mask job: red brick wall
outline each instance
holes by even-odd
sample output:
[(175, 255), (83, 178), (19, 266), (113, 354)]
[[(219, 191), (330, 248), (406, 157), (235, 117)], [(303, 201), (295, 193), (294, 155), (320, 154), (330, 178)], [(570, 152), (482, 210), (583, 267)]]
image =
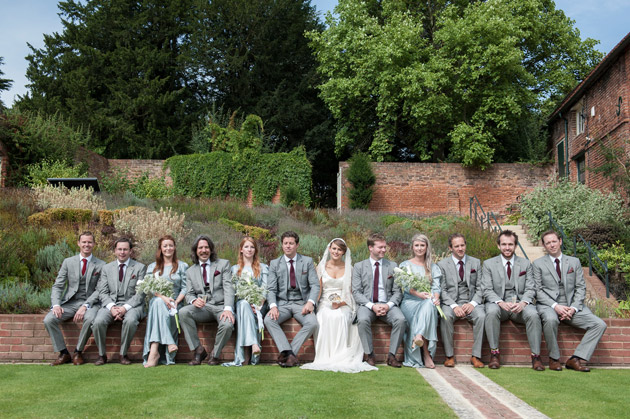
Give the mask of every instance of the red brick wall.
[[(375, 192), (369, 207), (370, 210), (404, 214), (427, 215), (447, 213), (469, 215), (469, 198), (476, 195), (484, 209), (499, 214), (505, 214), (508, 206), (516, 202), (520, 196), (549, 179), (553, 170), (551, 166), (541, 166), (519, 163), (498, 163), (485, 170), (465, 168), (455, 163), (371, 163), (376, 177)], [(341, 191), (341, 209), (349, 208), (348, 192), (351, 185), (345, 177), (349, 164), (341, 161), (339, 167), (343, 177)]]
[(135, 179), (140, 177), (146, 172), (150, 178), (160, 177), (164, 176), (166, 180), (167, 185), (172, 185), (172, 179), (170, 176), (170, 169), (164, 170), (163, 168), (164, 160), (120, 159), (109, 159), (109, 163), (110, 173), (119, 170), (127, 171), (129, 179)]
[[(630, 148), (627, 143), (630, 139), (630, 64), (630, 47), (624, 53), (612, 63), (609, 69), (598, 78), (582, 96), (575, 99), (580, 103), (571, 111), (562, 116), (568, 120), (568, 137), (569, 175), (571, 180), (577, 181), (577, 167), (575, 158), (584, 153), (587, 168), (597, 168), (606, 162), (602, 152), (602, 145), (609, 147), (620, 147), (624, 149), (627, 157), (630, 152)], [(601, 174), (586, 170), (586, 185), (592, 188), (608, 191), (614, 190), (612, 180)], [(565, 124), (562, 118), (558, 117), (552, 122), (552, 136), (554, 148), (554, 155), (557, 161), (557, 145), (565, 139)], [(577, 110), (582, 110), (586, 118), (584, 132), (577, 135), (576, 130)], [(619, 96), (623, 99), (619, 115), (616, 114)], [(553, 169), (557, 172), (557, 163)]]
[[(50, 339), (43, 325), (43, 315), (19, 315), (1, 314), (0, 319), (0, 362), (50, 362), (58, 356), (53, 351)], [(630, 319), (605, 319), (608, 327), (589, 364), (604, 365), (630, 366)], [(503, 323), (500, 337), (501, 361), (505, 364), (529, 364), (531, 359), (524, 326), (507, 322)], [(469, 362), (472, 345), (472, 327), (465, 321), (458, 321), (455, 325), (455, 356), (459, 363)], [(389, 344), (390, 327), (383, 322), (377, 322), (372, 326), (376, 359), (380, 364), (385, 362)], [(562, 324), (559, 329), (559, 342), (563, 361), (571, 355), (583, 336), (583, 332)], [(114, 362), (118, 360), (120, 328), (120, 323), (111, 326), (107, 333), (108, 358)], [(142, 322), (130, 347), (129, 358), (140, 362), (142, 356), (143, 341), (146, 323)], [(208, 350), (212, 350), (216, 328), (216, 323), (199, 325), (199, 333), (202, 343)], [(278, 351), (267, 332), (263, 344), (261, 360), (265, 362), (276, 362)], [(61, 325), (69, 350), (73, 349), (79, 334), (79, 327), (70, 321)], [(312, 361), (314, 354), (313, 341), (309, 338), (298, 355), (301, 362)], [(182, 333), (179, 339), (180, 350), (177, 356), (178, 362), (188, 362), (192, 357)], [(235, 332), (222, 353), (222, 361), (232, 361), (236, 333)], [(289, 320), (282, 325), (290, 340), (298, 332), (299, 326), (295, 320)], [(96, 361), (97, 349), (91, 337), (85, 351), (86, 361)], [(443, 362), (444, 358), (442, 346), (439, 342), (435, 362)], [(489, 349), (486, 341), (483, 347), (483, 360), (488, 363)], [(544, 362), (547, 362), (547, 351), (543, 340), (542, 353)], [(402, 360), (402, 346), (398, 352), (398, 357)]]

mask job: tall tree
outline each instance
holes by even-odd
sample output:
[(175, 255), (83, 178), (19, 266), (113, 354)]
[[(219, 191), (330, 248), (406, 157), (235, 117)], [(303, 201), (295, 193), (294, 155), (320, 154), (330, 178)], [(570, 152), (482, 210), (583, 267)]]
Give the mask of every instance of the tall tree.
[(493, 161), (510, 161), (532, 158), (544, 148), (544, 138), (540, 133), (544, 117), (553, 107), (603, 56), (593, 48), (597, 42), (590, 39), (581, 42), (578, 30), (552, 0), (512, 0), (466, 1), (430, 0), (426, 3), (403, 0), (340, 0), (334, 15), (327, 15), (328, 29), (322, 33), (312, 32), (311, 37), (324, 81), (320, 87), (322, 96), (337, 122), (336, 151), (342, 153), (349, 149), (368, 150), (377, 161), (386, 159), (460, 162), (467, 166), (486, 167)]
[(17, 101), (20, 107), (52, 113), (59, 112), (75, 123), (89, 126), (94, 142), (90, 145), (108, 157), (123, 158), (163, 158), (185, 149), (190, 137), (191, 123), (197, 119), (197, 105), (193, 98), (193, 89), (188, 85), (186, 77), (186, 62), (180, 51), (182, 43), (188, 37), (190, 0), (91, 0), (84, 2), (71, 0), (59, 3), (64, 32), (44, 36), (44, 47), (40, 49), (31, 48), (27, 73), (32, 93)]
[[(8, 79), (4, 79), (1, 77), (5, 74), (4, 73), (0, 68), (0, 91), (9, 90), (12, 84), (12, 80)], [(2, 66), (4, 59), (3, 57), (0, 57), (0, 67)], [(0, 99), (0, 108), (1, 110), (4, 106), (3, 102)]]

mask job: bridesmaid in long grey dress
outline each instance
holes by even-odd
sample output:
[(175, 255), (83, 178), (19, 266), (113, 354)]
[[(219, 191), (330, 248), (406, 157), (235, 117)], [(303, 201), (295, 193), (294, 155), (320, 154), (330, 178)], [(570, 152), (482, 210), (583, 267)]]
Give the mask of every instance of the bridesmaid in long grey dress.
[[(236, 304), (236, 315), (237, 335), (235, 349), (235, 358), (233, 362), (222, 364), (228, 366), (254, 365), (258, 363), (261, 351), (261, 336), (257, 319), (256, 312), (257, 308), (245, 300), (239, 299)], [(244, 237), (240, 243), (239, 250), (238, 261), (236, 265), (232, 266), (232, 278), (240, 276), (243, 271), (249, 271), (259, 285), (267, 286), (268, 265), (260, 262), (258, 245), (252, 237)]]
[(413, 289), (405, 292), (400, 307), (407, 321), (408, 326), (404, 342), (404, 350), (405, 358), (403, 365), (411, 367), (420, 367), (435, 368), (432, 358), (434, 356), (438, 340), (437, 336), (438, 314), (436, 307), (439, 303), (441, 271), (437, 264), (432, 263), (431, 246), (427, 237), (422, 234), (416, 234), (411, 239), (412, 258), (399, 264), (401, 269), (409, 266), (413, 272), (427, 277), (431, 283), (431, 292), (419, 292)]
[(153, 274), (157, 272), (159, 276), (168, 279), (173, 285), (173, 295), (162, 295), (157, 292), (150, 301), (147, 319), (143, 353), (144, 367), (151, 367), (161, 364), (170, 365), (175, 363), (178, 339), (178, 332), (175, 318), (169, 314), (171, 308), (180, 306), (186, 293), (185, 285), (187, 264), (177, 259), (175, 239), (171, 236), (165, 235), (159, 239), (156, 255), (156, 261), (147, 267), (147, 274)]

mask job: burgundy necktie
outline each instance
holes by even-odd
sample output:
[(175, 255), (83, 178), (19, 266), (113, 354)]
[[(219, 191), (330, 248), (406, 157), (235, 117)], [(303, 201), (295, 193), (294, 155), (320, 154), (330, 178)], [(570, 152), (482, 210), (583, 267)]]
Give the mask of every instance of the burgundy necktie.
[(460, 261), (458, 262), (459, 266), (459, 273), (460, 281), (463, 281), (464, 279), (464, 265), (463, 261)]
[(512, 271), (511, 270), (510, 263), (508, 260), (507, 265), (507, 276), (509, 281), (511, 279), (511, 275)]
[(207, 263), (203, 263), (202, 266), (203, 270), (202, 274), (204, 282), (205, 285), (208, 286), (207, 274), (207, 270), (206, 269)]
[(83, 277), (85, 275), (87, 266), (87, 259), (85, 258), (83, 258), (82, 261), (83, 264), (81, 273)]
[(294, 260), (292, 259), (288, 262), (290, 262), (290, 287), (294, 289), (295, 289), (297, 285), (296, 280), (296, 276), (295, 272), (294, 265), (293, 266)]
[(558, 277), (560, 280), (562, 279), (561, 274), (560, 262), (558, 258), (556, 258), (555, 261), (556, 266), (556, 270)]
[(373, 294), (372, 298), (374, 303), (378, 303), (379, 299), (378, 297), (379, 295), (379, 262), (375, 262), (374, 279), (373, 290)]
[(124, 270), (125, 264), (120, 264), (119, 267), (119, 282), (123, 282), (124, 276)]

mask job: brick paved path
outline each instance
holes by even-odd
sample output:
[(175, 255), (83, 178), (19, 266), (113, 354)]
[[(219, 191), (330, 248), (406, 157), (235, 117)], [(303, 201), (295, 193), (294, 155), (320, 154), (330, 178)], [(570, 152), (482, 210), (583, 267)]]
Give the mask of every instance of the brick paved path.
[(435, 370), (423, 368), (416, 369), (453, 410), (459, 418), (528, 418), (549, 418), (483, 375), (476, 371), (470, 366), (459, 365), (454, 368), (446, 368), (438, 365)]

